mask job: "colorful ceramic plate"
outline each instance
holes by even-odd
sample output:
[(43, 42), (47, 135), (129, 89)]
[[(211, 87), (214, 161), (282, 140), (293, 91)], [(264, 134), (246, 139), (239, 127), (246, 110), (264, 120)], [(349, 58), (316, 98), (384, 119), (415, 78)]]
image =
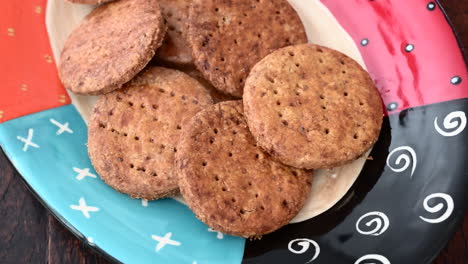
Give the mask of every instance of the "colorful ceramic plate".
[[(92, 7), (71, 5), (62, 0), (33, 0), (21, 1), (8, 0), (0, 2), (0, 71), (3, 82), (0, 95), (0, 145), (36, 195), (72, 232), (115, 261), (126, 263), (321, 263), (430, 263), (452, 235), (467, 209), (468, 163), (466, 153), (468, 146), (467, 118), (468, 104), (468, 79), (466, 66), (454, 35), (439, 5), (428, 0), (388, 1), (356, 0), (290, 0), (305, 24), (310, 41), (337, 49), (350, 55), (367, 68), (381, 93), (386, 109), (383, 130), (368, 159), (355, 164), (353, 175), (345, 168), (336, 173), (319, 172), (321, 179), (350, 177), (337, 204), (312, 210), (313, 202), (289, 225), (259, 240), (249, 241), (215, 232), (199, 221), (184, 204), (172, 199), (151, 202), (131, 199), (110, 189), (97, 176), (88, 158), (86, 144), (86, 121), (94, 99), (69, 95), (62, 87), (57, 75), (55, 58), (68, 33)], [(311, 219), (314, 210), (323, 214)]]

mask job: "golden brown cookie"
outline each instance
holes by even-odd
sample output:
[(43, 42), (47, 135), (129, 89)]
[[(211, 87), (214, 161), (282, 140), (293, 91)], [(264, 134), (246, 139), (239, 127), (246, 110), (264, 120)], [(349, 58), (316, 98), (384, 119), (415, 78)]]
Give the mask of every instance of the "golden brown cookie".
[(191, 0), (158, 0), (164, 17), (168, 25), (168, 30), (162, 45), (157, 51), (156, 58), (170, 63), (179, 64), (191, 64), (192, 60), (191, 49), (186, 39), (187, 29), (186, 21), (188, 17)]
[(300, 19), (295, 11), (286, 0), (274, 0), (264, 1), (240, 0), (236, 1), (226, 0), (194, 0), (190, 9), (188, 39), (192, 47), (192, 53), (195, 64), (202, 74), (220, 91), (238, 97), (242, 96), (243, 86), (251, 67), (269, 53), (279, 48), (293, 44), (303, 43), (307, 42), (305, 31)]
[(312, 178), (312, 172), (290, 167), (274, 161), (270, 156), (257, 147), (254, 138), (250, 133), (243, 115), (242, 101), (229, 101), (213, 105), (198, 113), (189, 123), (182, 133), (176, 156), (176, 169), (179, 179), (179, 187), (184, 198), (197, 217), (215, 230), (228, 234), (245, 237), (257, 237), (274, 231), (286, 224), (297, 214), (304, 204), (310, 190)]
[(260, 146), (282, 162), (295, 167), (310, 169), (335, 167), (356, 159), (367, 151), (377, 139), (381, 128), (383, 112), (381, 98), (368, 73), (356, 62), (347, 56), (335, 50), (311, 44), (303, 44), (280, 49), (267, 56), (254, 66), (247, 80), (243, 98), (246, 116), (250, 129)]
[(79, 4), (102, 4), (108, 2), (115, 1), (113, 0), (66, 0), (69, 2)]
[(59, 74), (63, 84), (74, 93), (91, 95), (96, 94), (103, 94), (119, 88), (139, 73), (151, 59), (162, 42), (166, 29), (157, 0), (127, 0), (125, 1), (116, 1), (101, 5), (92, 11), (71, 34), (65, 43), (60, 57)]
[(89, 156), (96, 170), (102, 179), (109, 185), (120, 192), (128, 194), (134, 198), (155, 199), (165, 197), (178, 192), (177, 181), (172, 172), (175, 152), (177, 152), (177, 144), (182, 130), (193, 115), (208, 105), (212, 104), (212, 100), (204, 87), (191, 77), (179, 71), (158, 67), (151, 67), (141, 73), (130, 82), (124, 85), (123, 89), (104, 95), (98, 100), (89, 123), (88, 140)]

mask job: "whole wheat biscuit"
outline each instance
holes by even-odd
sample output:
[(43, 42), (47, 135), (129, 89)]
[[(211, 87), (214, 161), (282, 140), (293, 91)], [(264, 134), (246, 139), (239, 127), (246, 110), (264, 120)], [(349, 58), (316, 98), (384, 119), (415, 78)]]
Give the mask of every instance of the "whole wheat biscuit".
[(168, 25), (168, 30), (162, 45), (157, 51), (156, 58), (170, 63), (179, 64), (191, 64), (192, 60), (191, 49), (186, 39), (187, 29), (186, 20), (187, 22), (191, 0), (158, 0), (164, 17)]
[(125, 1), (116, 1), (101, 5), (92, 11), (71, 34), (65, 43), (60, 57), (59, 74), (65, 87), (78, 94), (103, 94), (119, 88), (135, 76), (151, 59), (162, 42), (166, 28), (157, 0), (127, 0)]
[(310, 169), (335, 167), (356, 159), (365, 153), (377, 140), (381, 128), (383, 112), (381, 98), (368, 73), (356, 62), (340, 52), (327, 48), (310, 44), (303, 44), (280, 49), (267, 56), (253, 68), (247, 80), (243, 98), (246, 117), (251, 131), (260, 146), (282, 162), (295, 167)]
[(113, 0), (66, 0), (69, 2), (79, 4), (102, 4), (108, 2), (115, 1)]
[(243, 86), (251, 67), (262, 58), (271, 52), (279, 48), (293, 44), (305, 43), (307, 40), (304, 28), (296, 12), (286, 0), (255, 1), (247, 0), (232, 1), (228, 0), (194, 0), (190, 9), (188, 39), (192, 47), (192, 53), (195, 65), (214, 86), (221, 91), (238, 97), (242, 96)]
[(197, 217), (215, 230), (228, 234), (245, 237), (257, 237), (274, 231), (289, 222), (298, 212), (302, 207), (310, 190), (312, 178), (312, 172), (290, 167), (277, 162), (255, 145), (255, 140), (249, 131), (242, 112), (242, 101), (229, 101), (213, 105), (195, 115), (182, 133), (176, 156), (176, 172), (179, 178), (179, 187), (184, 198)]
[(158, 67), (153, 67), (145, 70), (128, 83), (124, 85), (123, 89), (104, 95), (98, 100), (89, 123), (88, 140), (89, 156), (97, 172), (106, 183), (115, 189), (136, 198), (155, 199), (175, 194), (178, 190), (177, 181), (172, 172), (175, 153), (177, 152), (177, 144), (182, 130), (193, 115), (208, 105), (212, 104), (212, 100), (202, 85), (192, 78), (179, 71)]

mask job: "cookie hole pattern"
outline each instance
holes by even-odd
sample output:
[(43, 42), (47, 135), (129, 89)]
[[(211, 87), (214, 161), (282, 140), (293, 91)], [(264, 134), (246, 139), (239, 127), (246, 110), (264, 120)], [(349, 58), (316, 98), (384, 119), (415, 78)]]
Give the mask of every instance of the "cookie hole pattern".
[(320, 99), (323, 99), (321, 100), (325, 99), (325, 96), (324, 95), (320, 95)]
[(288, 126), (288, 122), (286, 120), (282, 120), (282, 124), (285, 126)]
[(345, 62), (342, 60), (340, 60), (340, 63), (343, 65), (345, 65)]
[(298, 175), (299, 174), (295, 171), (293, 171), (291, 172), (294, 177), (297, 177)]
[(259, 159), (259, 154), (256, 154), (255, 157), (257, 159)]
[(262, 204), (260, 207), (261, 210), (265, 210), (265, 208)]
[(181, 130), (182, 129), (180, 125), (177, 125), (176, 129), (179, 130)]
[(358, 135), (356, 134), (354, 134), (353, 137), (354, 139), (358, 139)]
[(252, 182), (248, 182), (248, 185), (251, 186), (252, 186)]
[(346, 74), (347, 73), (344, 69), (342, 72), (342, 74)]
[(106, 125), (102, 123), (99, 123), (99, 127), (102, 128), (106, 128)]
[(322, 105), (321, 108), (324, 110), (328, 109), (325, 107), (327, 106)]
[(296, 55), (292, 52), (290, 51), (288, 52), (289, 56), (293, 57)]
[(128, 102), (128, 105), (131, 107), (134, 105), (133, 102)]
[(239, 212), (241, 213), (239, 214), (245, 214), (245, 210), (243, 209), (242, 208)]
[(218, 129), (216, 128), (213, 129), (214, 134), (218, 134)]
[(349, 94), (346, 92), (343, 93), (344, 96), (348, 96)]
[(225, 192), (227, 191), (227, 188), (226, 187), (222, 187), (222, 191)]
[(173, 150), (174, 154), (175, 153), (177, 152), (177, 148), (174, 147)]
[(280, 103), (282, 102), (278, 101), (275, 103), (279, 106), (282, 104)]
[(150, 138), (149, 141), (151, 143), (155, 142), (154, 141), (154, 139)]
[(138, 138), (140, 137), (136, 136), (133, 138), (137, 141), (140, 139)]
[(282, 203), (283, 207), (288, 207), (288, 203), (287, 200), (283, 200)]
[(207, 162), (203, 161), (202, 164), (202, 165), (204, 168), (207, 164)]
[(280, 118), (284, 116), (280, 113), (278, 113), (278, 115)]
[(237, 199), (233, 198), (230, 200), (234, 203), (237, 201), (235, 200)]
[(322, 53), (323, 53), (323, 50), (321, 48), (317, 48), (316, 51)]
[(323, 63), (323, 59), (320, 58), (319, 61), (319, 63)]
[(151, 176), (156, 177), (157, 175), (157, 173), (156, 172), (153, 172), (152, 171)]
[(134, 164), (130, 164), (130, 168), (134, 169), (132, 168), (134, 168)]
[(267, 75), (265, 75), (265, 78), (271, 83), (275, 83), (275, 80), (271, 77)]
[(175, 93), (174, 92), (170, 92), (170, 96), (173, 97), (175, 96)]
[(215, 175), (214, 177), (215, 181), (219, 181), (220, 179), (218, 175)]
[(111, 116), (113, 115), (113, 111), (112, 110), (108, 112), (108, 115)]
[(146, 107), (144, 106), (146, 105), (142, 104), (139, 106), (143, 109)]
[(233, 155), (230, 151), (228, 154), (229, 157), (232, 157)]
[(255, 198), (258, 198), (259, 196), (257, 192), (255, 195)]
[(152, 107), (155, 111), (156, 110), (158, 109), (158, 106), (153, 104)]
[(298, 67), (301, 65), (298, 63), (296, 63), (295, 66)]
[(277, 92), (279, 91), (275, 90), (272, 92), (276, 95), (279, 93)]

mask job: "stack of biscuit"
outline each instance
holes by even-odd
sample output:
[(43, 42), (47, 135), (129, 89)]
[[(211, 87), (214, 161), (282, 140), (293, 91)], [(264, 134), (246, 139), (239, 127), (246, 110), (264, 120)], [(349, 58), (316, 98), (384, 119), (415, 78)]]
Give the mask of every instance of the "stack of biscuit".
[(75, 94), (100, 95), (89, 123), (88, 138), (89, 156), (98, 174), (111, 187), (134, 198), (153, 200), (180, 194), (198, 218), (217, 231), (242, 237), (257, 238), (274, 231), (287, 224), (302, 208), (310, 192), (314, 169), (331, 168), (353, 161), (369, 150), (378, 138), (382, 120), (382, 107), (379, 95), (367, 72), (353, 60), (340, 52), (321, 46), (309, 44), (299, 16), (286, 0), (115, 0), (68, 0), (75, 3), (99, 4), (70, 35), (65, 44), (60, 57), (59, 74), (64, 86)]

